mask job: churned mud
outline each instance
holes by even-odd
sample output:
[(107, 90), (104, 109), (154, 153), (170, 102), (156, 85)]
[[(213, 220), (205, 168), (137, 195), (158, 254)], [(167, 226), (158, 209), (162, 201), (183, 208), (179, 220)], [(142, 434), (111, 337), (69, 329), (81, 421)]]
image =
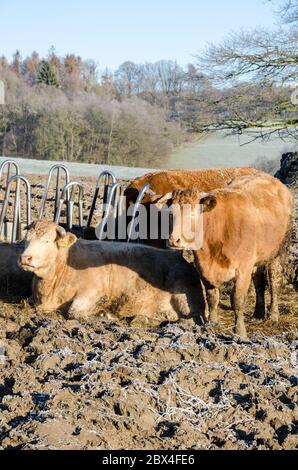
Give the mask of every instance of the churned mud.
[[(217, 330), (197, 327), (191, 320), (152, 328), (149, 324), (130, 324), (96, 316), (84, 322), (65, 319), (57, 315), (50, 317), (39, 316), (26, 300), (10, 304), (4, 297), (0, 304), (0, 336), (4, 354), (0, 368), (0, 448), (5, 449), (291, 449), (298, 448), (298, 410), (297, 405), (298, 373), (298, 293), (290, 289), (285, 289), (281, 299), (281, 321), (279, 325), (247, 319), (250, 341), (243, 341), (232, 334), (233, 316), (229, 308), (228, 296), (223, 296), (221, 304), (221, 325)], [(254, 298), (250, 296), (247, 311), (252, 311)]]

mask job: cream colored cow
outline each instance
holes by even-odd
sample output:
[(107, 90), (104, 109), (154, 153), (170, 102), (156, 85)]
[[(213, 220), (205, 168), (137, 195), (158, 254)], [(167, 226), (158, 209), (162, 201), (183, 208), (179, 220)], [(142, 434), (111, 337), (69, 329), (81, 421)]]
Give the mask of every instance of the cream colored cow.
[(202, 298), (198, 293), (198, 276), (195, 269), (184, 260), (178, 254), (136, 244), (129, 244), (118, 242), (111, 242), (78, 240), (72, 233), (66, 233), (64, 229), (51, 222), (37, 221), (28, 230), (25, 240), (25, 248), (20, 258), (20, 264), (24, 270), (33, 272), (33, 295), (36, 306), (43, 311), (63, 310), (68, 312), (69, 317), (86, 317), (96, 311), (96, 306), (103, 302), (107, 305), (119, 303), (119, 316), (135, 316), (139, 315), (150, 316), (161, 314), (169, 320), (175, 321), (182, 317), (194, 317), (198, 320), (203, 309)]

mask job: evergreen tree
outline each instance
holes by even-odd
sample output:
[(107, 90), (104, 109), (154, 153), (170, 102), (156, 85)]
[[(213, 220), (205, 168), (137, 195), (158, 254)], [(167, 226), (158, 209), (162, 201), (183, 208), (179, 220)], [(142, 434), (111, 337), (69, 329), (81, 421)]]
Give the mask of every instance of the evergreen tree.
[(16, 50), (16, 51), (13, 56), (13, 60), (11, 64), (11, 70), (19, 77), (20, 77), (21, 71), (21, 61), (22, 63), (21, 55), (19, 50)]
[(45, 60), (41, 62), (41, 66), (40, 66), (37, 79), (38, 83), (41, 83), (58, 88), (59, 86), (55, 71), (53, 67), (49, 62)]

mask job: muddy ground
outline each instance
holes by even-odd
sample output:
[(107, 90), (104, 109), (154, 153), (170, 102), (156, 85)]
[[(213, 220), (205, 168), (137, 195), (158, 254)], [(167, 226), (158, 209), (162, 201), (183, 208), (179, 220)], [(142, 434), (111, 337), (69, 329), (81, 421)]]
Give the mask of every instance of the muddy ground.
[[(6, 449), (298, 449), (298, 415), (297, 400), (298, 378), (298, 293), (287, 287), (281, 298), (281, 320), (279, 325), (247, 319), (250, 341), (243, 341), (232, 334), (233, 316), (229, 308), (229, 297), (223, 294), (220, 311), (222, 324), (218, 330), (196, 326), (191, 320), (152, 328), (142, 324), (131, 326), (127, 323), (100, 317), (81, 322), (65, 319), (58, 315), (43, 318), (23, 300), (12, 303), (3, 298), (0, 304), (0, 336), (4, 354), (0, 370), (0, 448)], [(254, 298), (250, 296), (247, 311), (252, 311)]]
[[(234, 319), (226, 289), (221, 296), (220, 312), (221, 324), (217, 329), (196, 326), (192, 320), (154, 327), (148, 323), (135, 322), (131, 324), (108, 317), (95, 316), (84, 322), (65, 320), (61, 315), (41, 316), (29, 304), (21, 286), (2, 285), (0, 300), (0, 391), (0, 449), (298, 449), (298, 443), (298, 293), (292, 284), (284, 285), (280, 301), (281, 318), (279, 325), (252, 320), (254, 295), (251, 291), (247, 305), (247, 321), (249, 340), (243, 341), (232, 333)], [(36, 214), (39, 204), (43, 181), (33, 180), (34, 199), (33, 208)], [(85, 208), (87, 212), (95, 178), (87, 189), (89, 194)], [(47, 217), (52, 217), (48, 207)]]

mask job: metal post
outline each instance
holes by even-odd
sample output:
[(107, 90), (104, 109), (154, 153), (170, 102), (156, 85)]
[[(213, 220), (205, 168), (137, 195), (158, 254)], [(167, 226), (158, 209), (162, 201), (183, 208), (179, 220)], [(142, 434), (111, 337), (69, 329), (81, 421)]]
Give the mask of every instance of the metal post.
[(104, 229), (107, 223), (108, 219), (110, 215), (110, 210), (113, 205), (114, 214), (113, 215), (115, 220), (116, 216), (117, 206), (117, 202), (119, 199), (119, 193), (118, 189), (121, 187), (121, 183), (119, 183), (115, 182), (111, 187), (109, 192), (108, 194), (108, 198), (106, 204), (105, 203), (103, 207), (104, 209), (104, 214), (100, 223), (96, 228), (95, 232), (98, 239), (101, 240), (102, 238)]
[(100, 174), (98, 178), (91, 206), (88, 217), (87, 223), (87, 227), (90, 227), (95, 208), (100, 187), (101, 181), (103, 178), (104, 180), (103, 203), (103, 205), (107, 203), (109, 193), (112, 187), (116, 182), (116, 178), (114, 174), (110, 171), (106, 170), (101, 173)]
[(141, 204), (142, 199), (146, 192), (150, 191), (150, 187), (149, 183), (146, 183), (141, 189), (134, 205), (132, 216), (132, 221), (131, 219), (129, 230), (128, 232), (127, 243), (129, 243), (131, 238), (133, 229), (135, 226), (135, 219), (138, 212), (139, 208)]
[[(55, 196), (54, 211), (54, 220), (55, 220), (59, 204), (59, 200), (61, 192), (60, 187), (60, 181), (61, 171), (63, 171), (65, 175), (65, 182), (66, 186), (69, 183), (70, 179), (69, 171), (65, 165), (61, 164), (56, 164), (50, 168), (43, 196), (41, 202), (38, 218), (40, 220), (42, 219), (48, 194), (51, 181), (54, 171), (57, 171), (56, 180)], [(69, 191), (66, 192), (67, 214), (67, 222), (69, 225), (69, 220), (70, 206), (69, 202), (70, 198)]]
[[(19, 175), (20, 173), (19, 165), (14, 160), (10, 159), (6, 159), (1, 163), (0, 168), (0, 181), (1, 181), (4, 170), (7, 165), (7, 171), (5, 187), (7, 187), (10, 176), (10, 171), (11, 167), (14, 167), (15, 171), (15, 175)], [(14, 219), (12, 220), (16, 221), (14, 226), (15, 228), (15, 237), (17, 237), (17, 232), (19, 238), (21, 233), (20, 220), (21, 216), (20, 211), (20, 206), (19, 204), (15, 204), (14, 211)], [(16, 198), (19, 191), (19, 181), (17, 178), (16, 185)]]
[(2, 209), (0, 217), (0, 235), (2, 234), (5, 218), (7, 211), (8, 206), (11, 187), (14, 181), (16, 181), (16, 188), (15, 199), (13, 220), (12, 235), (11, 242), (14, 243), (17, 241), (17, 236), (18, 226), (20, 222), (18, 219), (21, 211), (20, 204), (20, 187), (19, 182), (22, 181), (25, 183), (26, 189), (26, 224), (29, 225), (31, 224), (31, 188), (29, 180), (24, 176), (19, 174), (10, 177), (7, 183)]
[[(54, 222), (59, 225), (59, 221), (61, 214), (62, 207), (65, 201), (68, 205), (69, 209), (68, 215), (67, 226), (68, 230), (71, 230), (73, 225), (73, 211), (75, 191), (75, 185), (79, 190), (78, 202), (79, 216), (79, 227), (82, 228), (83, 224), (83, 199), (84, 191), (83, 184), (73, 181), (65, 185), (61, 191), (61, 195), (56, 213)], [(70, 191), (71, 188), (71, 194), (69, 197)]]
[(3, 172), (6, 166), (8, 166), (7, 170), (6, 187), (7, 185), (10, 174), (10, 167), (13, 166), (14, 166), (15, 170), (15, 175), (19, 175), (20, 173), (20, 171), (18, 163), (11, 159), (7, 159), (3, 161), (0, 166), (0, 182), (2, 178)]

